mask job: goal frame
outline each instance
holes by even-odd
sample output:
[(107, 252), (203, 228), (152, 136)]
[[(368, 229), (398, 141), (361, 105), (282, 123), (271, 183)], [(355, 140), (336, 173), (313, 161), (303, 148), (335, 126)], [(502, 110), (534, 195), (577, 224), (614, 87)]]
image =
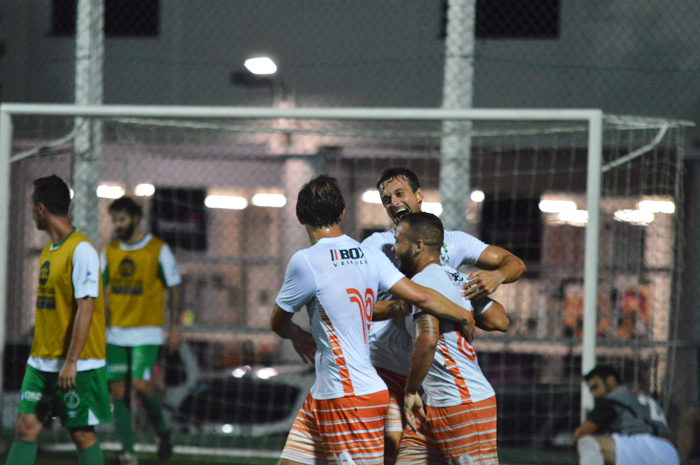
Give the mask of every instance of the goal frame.
[[(165, 117), (173, 119), (285, 119), (430, 121), (525, 121), (580, 122), (587, 124), (587, 159), (586, 204), (589, 219), (585, 228), (583, 325), (582, 340), (582, 375), (594, 368), (596, 361), (596, 337), (598, 262), (604, 114), (601, 109), (458, 109), (396, 108), (296, 108), (284, 109), (260, 107), (163, 106), (123, 105), (22, 104), (0, 104), (0, 360), (4, 355), (6, 332), (8, 261), (8, 249), (10, 218), (10, 180), (13, 124), (11, 119), (15, 115), (23, 115), (104, 118), (119, 117), (150, 118)], [(593, 397), (582, 384), (581, 395), (581, 419), (593, 405)], [(3, 375), (0, 371), (0, 396), (2, 393)]]

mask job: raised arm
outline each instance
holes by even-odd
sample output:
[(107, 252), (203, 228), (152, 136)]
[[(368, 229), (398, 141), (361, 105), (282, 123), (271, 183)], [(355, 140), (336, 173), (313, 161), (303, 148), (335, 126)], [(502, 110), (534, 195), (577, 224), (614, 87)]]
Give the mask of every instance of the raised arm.
[(464, 335), (471, 343), (473, 337), (474, 321), (471, 312), (455, 304), (441, 294), (433, 290), (417, 284), (404, 277), (395, 284), (388, 292), (393, 295), (409, 302), (433, 316), (449, 318), (456, 321), (461, 324)]
[(469, 282), (463, 288), (463, 296), (468, 299), (482, 298), (493, 293), (503, 283), (511, 283), (517, 281), (526, 270), (525, 264), (522, 260), (505, 249), (495, 246), (488, 246), (480, 255), (476, 265), (479, 269), (469, 275)]

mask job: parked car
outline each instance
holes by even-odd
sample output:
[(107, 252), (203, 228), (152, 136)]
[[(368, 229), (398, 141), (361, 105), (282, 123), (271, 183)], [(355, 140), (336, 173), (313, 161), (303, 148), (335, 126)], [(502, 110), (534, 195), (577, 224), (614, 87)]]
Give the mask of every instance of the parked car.
[(314, 366), (294, 365), (246, 365), (204, 373), (200, 372), (194, 352), (189, 344), (183, 343), (179, 352), (179, 362), (167, 369), (176, 372), (177, 384), (165, 388), (164, 400), (166, 419), (175, 430), (192, 433), (256, 436), (287, 434), (315, 379)]

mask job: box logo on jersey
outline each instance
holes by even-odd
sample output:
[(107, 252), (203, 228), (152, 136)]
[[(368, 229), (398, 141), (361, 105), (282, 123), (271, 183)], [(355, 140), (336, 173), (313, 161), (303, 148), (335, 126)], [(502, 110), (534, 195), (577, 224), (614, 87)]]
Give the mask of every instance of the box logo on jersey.
[(368, 262), (361, 248), (357, 247), (358, 248), (342, 249), (334, 249), (330, 250), (331, 258), (334, 266), (353, 264), (351, 265), (366, 264)]

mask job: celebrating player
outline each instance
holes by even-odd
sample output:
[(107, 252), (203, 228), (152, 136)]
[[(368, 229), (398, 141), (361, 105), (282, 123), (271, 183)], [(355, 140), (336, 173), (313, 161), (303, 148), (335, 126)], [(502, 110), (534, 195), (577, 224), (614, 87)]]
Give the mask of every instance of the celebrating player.
[[(495, 393), (480, 369), (474, 348), (460, 333), (453, 322), (437, 318), (414, 308), (412, 321), (407, 317), (408, 323), (415, 331), (415, 339), (405, 391), (404, 410), (409, 424), (401, 440), (396, 464), (466, 463), (497, 464), (496, 435), (497, 414)], [(395, 231), (396, 241), (393, 247), (399, 263), (399, 269), (414, 282), (438, 291), (453, 302), (475, 313), (474, 317), (478, 326), (480, 321), (489, 321), (489, 326), (501, 331), (507, 331), (509, 322), (501, 305), (487, 298), (472, 302), (461, 296), (461, 288), (467, 281), (467, 277), (449, 266), (441, 265), (440, 252), (443, 242), (443, 227), (439, 218), (429, 213), (419, 212), (405, 215), (400, 219)], [(425, 391), (426, 405), (424, 409), (419, 392), (421, 384)]]
[[(404, 392), (412, 344), (412, 340), (406, 329), (402, 318), (373, 322), (370, 331), (370, 347), (372, 364), (390, 389), (390, 405), (386, 428), (386, 464), (392, 465), (404, 427), (401, 420)], [(467, 299), (479, 299), (491, 294), (503, 283), (513, 283), (525, 272), (525, 265), (519, 258), (502, 248), (486, 244), (472, 236), (460, 231), (445, 231), (443, 244), (440, 251), (441, 263), (456, 269), (465, 264), (474, 265), (480, 269), (468, 275), (469, 285), (464, 294)], [(377, 184), (382, 201), (388, 215), (396, 225), (405, 214), (420, 212), (424, 195), (417, 174), (406, 168), (390, 168), (384, 171)], [(381, 249), (390, 257), (395, 238), (393, 231), (373, 234), (361, 243)]]
[(581, 465), (628, 465), (676, 465), (680, 464), (678, 453), (672, 442), (672, 435), (663, 412), (654, 399), (646, 395), (633, 392), (621, 384), (619, 374), (610, 366), (601, 365), (588, 372), (584, 378), (595, 400), (595, 407), (588, 415), (587, 419), (574, 433), (573, 438), (577, 445)]
[(73, 227), (69, 218), (70, 196), (68, 187), (62, 179), (54, 175), (35, 180), (31, 203), (33, 216), (37, 229), (48, 232), (50, 240), (41, 252), (34, 338), (21, 388), (19, 411), (15, 438), (7, 458), (7, 465), (30, 465), (35, 463), (38, 437), (48, 416), (56, 415), (67, 429), (78, 450), (80, 465), (104, 465), (103, 454), (94, 432), (94, 426), (111, 421), (105, 364), (105, 331), (104, 310), (99, 279), (99, 261), (97, 253), (90, 241)]
[[(380, 251), (362, 245), (342, 233), (340, 223), (345, 212), (345, 204), (336, 179), (319, 175), (299, 191), (296, 207), (297, 216), (309, 235), (311, 247), (297, 252), (289, 262), (282, 288), (276, 300), (271, 319), (271, 329), (285, 339), (291, 339), (293, 346), (304, 361), (315, 362), (316, 380), (292, 427), (280, 459), (279, 464), (304, 464), (329, 463), (381, 465), (384, 455), (384, 422), (389, 400), (386, 386), (372, 366), (369, 358), (368, 333), (378, 288), (430, 311), (453, 315), (472, 323), (471, 315), (436, 292), (417, 285), (406, 279)], [(292, 318), (306, 304), (311, 322), (311, 335), (292, 322)]]
[(171, 327), (168, 347), (174, 350), (181, 339), (177, 323), (179, 303), (178, 285), (180, 280), (175, 260), (170, 248), (160, 239), (139, 229), (139, 223), (143, 214), (141, 206), (129, 197), (123, 197), (114, 201), (108, 208), (115, 230), (116, 240), (108, 244), (101, 254), (101, 265), (103, 281), (107, 289), (108, 324), (107, 333), (107, 361), (109, 386), (114, 405), (114, 414), (117, 433), (123, 448), (119, 458), (123, 465), (134, 465), (139, 462), (135, 454), (131, 413), (125, 402), (126, 380), (131, 379), (131, 388), (141, 399), (158, 437), (158, 458), (162, 461), (168, 460), (172, 453), (169, 431), (163, 420), (159, 396), (153, 389), (151, 382), (160, 347), (163, 343), (164, 298), (167, 293)]

